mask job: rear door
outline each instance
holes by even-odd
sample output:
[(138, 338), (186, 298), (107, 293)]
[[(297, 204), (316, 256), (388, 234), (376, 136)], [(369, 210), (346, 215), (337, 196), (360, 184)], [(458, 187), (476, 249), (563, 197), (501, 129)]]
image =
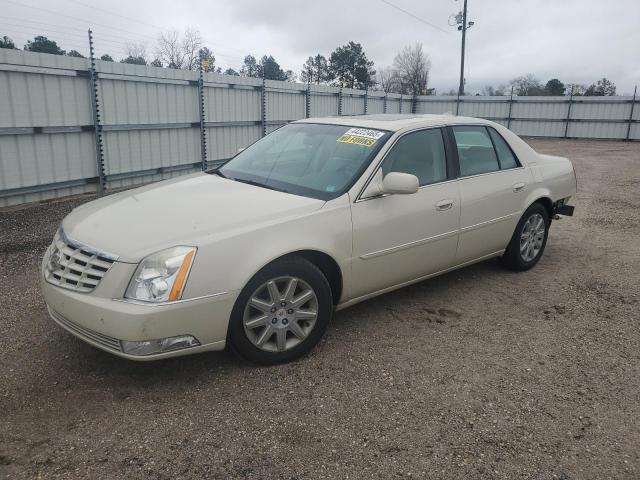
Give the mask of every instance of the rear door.
[(524, 199), (530, 183), (529, 172), (523, 168), (506, 142), (494, 128), (482, 125), (450, 126), (451, 137), (455, 143), (459, 169), (459, 183), (461, 206), (459, 245), (456, 256), (456, 263), (461, 264), (503, 250), (509, 241), (522, 212)]

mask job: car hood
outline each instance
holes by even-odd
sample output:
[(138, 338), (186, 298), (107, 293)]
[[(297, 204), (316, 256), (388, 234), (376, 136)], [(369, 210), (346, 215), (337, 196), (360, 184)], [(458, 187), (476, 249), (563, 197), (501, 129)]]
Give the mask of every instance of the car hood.
[(115, 194), (90, 202), (73, 210), (64, 220), (62, 226), (65, 234), (71, 239), (96, 249), (116, 255), (123, 262), (138, 262), (148, 254), (177, 245), (192, 245), (197, 246), (267, 224), (301, 216), (321, 208), (325, 202), (321, 200), (280, 192), (203, 173), (198, 173)]

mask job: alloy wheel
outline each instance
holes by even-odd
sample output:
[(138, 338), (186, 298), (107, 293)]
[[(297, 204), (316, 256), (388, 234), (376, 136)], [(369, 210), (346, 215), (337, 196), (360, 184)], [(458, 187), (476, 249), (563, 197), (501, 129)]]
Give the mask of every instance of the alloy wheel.
[(545, 236), (546, 226), (543, 216), (539, 213), (535, 213), (524, 223), (520, 238), (520, 254), (522, 259), (526, 262), (531, 262), (539, 253), (541, 251)]
[(244, 332), (251, 343), (262, 350), (272, 352), (281, 352), (289, 350), (303, 342), (313, 330), (318, 314), (318, 299), (315, 292), (308, 283), (299, 278), (291, 276), (284, 276), (269, 280), (258, 287), (251, 295), (244, 309), (243, 322)]

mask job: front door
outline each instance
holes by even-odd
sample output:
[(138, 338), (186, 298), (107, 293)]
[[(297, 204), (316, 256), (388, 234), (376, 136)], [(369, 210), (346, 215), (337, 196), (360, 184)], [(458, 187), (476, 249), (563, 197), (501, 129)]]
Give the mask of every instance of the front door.
[(447, 172), (447, 160), (442, 129), (437, 128), (409, 132), (398, 139), (383, 161), (379, 175), (383, 176), (390, 172), (403, 172), (418, 176), (420, 187), (416, 193), (403, 195), (386, 195), (360, 199), (352, 204), (353, 244), (352, 272), (354, 281), (353, 298), (407, 282), (451, 267), (455, 260), (458, 232), (460, 205), (457, 182)]

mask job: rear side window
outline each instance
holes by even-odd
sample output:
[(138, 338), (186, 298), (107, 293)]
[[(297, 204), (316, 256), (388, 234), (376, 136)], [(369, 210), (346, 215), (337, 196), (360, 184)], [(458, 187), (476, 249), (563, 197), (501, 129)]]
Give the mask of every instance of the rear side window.
[(456, 126), (452, 127), (459, 157), (460, 172), (461, 176), (468, 176), (491, 172), (500, 170), (500, 165), (490, 136), (484, 126)]
[(515, 168), (519, 166), (517, 161), (512, 151), (500, 134), (492, 128), (487, 128), (490, 134), (496, 149), (498, 156), (501, 168), (504, 169), (508, 169)]
[(393, 172), (399, 172), (413, 174), (418, 178), (420, 186), (443, 181), (447, 179), (445, 147), (441, 129), (435, 128), (405, 134), (396, 143), (385, 159), (382, 168), (383, 175)]

